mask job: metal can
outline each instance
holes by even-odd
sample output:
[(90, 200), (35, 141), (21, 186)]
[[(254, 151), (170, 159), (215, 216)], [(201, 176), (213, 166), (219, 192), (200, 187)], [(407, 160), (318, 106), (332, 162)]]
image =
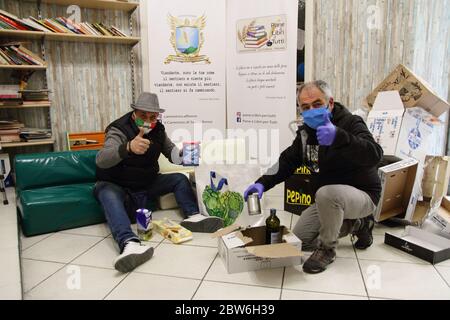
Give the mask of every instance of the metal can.
[(248, 197), (247, 201), (248, 211), (249, 215), (258, 215), (262, 213), (261, 210), (260, 200), (258, 196), (258, 194), (250, 194)]
[(152, 223), (152, 212), (146, 209), (138, 209), (136, 212), (136, 216), (137, 230), (138, 236), (141, 241), (148, 241), (151, 239), (152, 235), (153, 224)]

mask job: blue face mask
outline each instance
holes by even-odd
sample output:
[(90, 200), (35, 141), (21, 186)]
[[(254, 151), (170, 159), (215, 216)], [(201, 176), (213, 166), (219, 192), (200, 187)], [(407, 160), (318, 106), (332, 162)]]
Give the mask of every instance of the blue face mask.
[(304, 119), (305, 124), (309, 127), (316, 130), (319, 126), (323, 126), (325, 124), (324, 121), (324, 115), (327, 114), (331, 117), (331, 113), (328, 108), (326, 105), (320, 108), (314, 108), (303, 112), (302, 115)]

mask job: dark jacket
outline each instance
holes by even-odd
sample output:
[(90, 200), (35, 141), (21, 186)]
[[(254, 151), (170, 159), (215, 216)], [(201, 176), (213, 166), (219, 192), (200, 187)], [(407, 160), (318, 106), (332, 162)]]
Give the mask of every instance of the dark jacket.
[[(130, 189), (135, 190), (145, 189), (153, 182), (159, 171), (158, 159), (167, 136), (163, 125), (158, 121), (156, 127), (149, 133), (143, 136), (145, 139), (149, 139), (151, 142), (150, 146), (146, 153), (142, 155), (138, 155), (126, 152), (126, 142), (120, 146), (118, 151), (122, 159), (119, 163), (114, 166), (107, 168), (102, 168), (97, 165), (97, 171), (96, 175), (98, 180), (111, 182)], [(132, 118), (132, 111), (112, 123), (106, 128), (106, 133), (113, 128), (119, 129), (126, 137), (128, 142), (132, 140), (138, 135), (139, 130)]]
[[(383, 156), (383, 150), (375, 141), (362, 118), (351, 114), (343, 105), (336, 103), (333, 112), (332, 122), (337, 128), (335, 141), (331, 147), (318, 146), (316, 131), (306, 126), (300, 127), (292, 145), (281, 153), (278, 164), (278, 170), (275, 174), (262, 176), (257, 182), (263, 184), (266, 191), (272, 188), (277, 184), (284, 181), (293, 174), (298, 167), (305, 165), (313, 171), (311, 180), (315, 191), (324, 186), (338, 184), (349, 185), (365, 192), (370, 196), (376, 206), (379, 202), (381, 191), (381, 185), (378, 173), (378, 166)], [(316, 157), (313, 157), (316, 149)]]

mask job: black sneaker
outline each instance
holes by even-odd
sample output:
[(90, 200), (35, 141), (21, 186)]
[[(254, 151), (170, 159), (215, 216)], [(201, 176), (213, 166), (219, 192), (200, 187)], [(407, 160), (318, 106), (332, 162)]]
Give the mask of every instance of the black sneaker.
[(220, 229), (224, 227), (224, 220), (218, 217), (212, 216), (204, 216), (200, 214), (196, 214), (190, 217), (183, 220), (180, 224), (184, 227), (192, 232), (207, 233), (213, 233)]
[(361, 225), (357, 230), (353, 232), (352, 236), (356, 236), (357, 240), (354, 244), (355, 248), (361, 250), (367, 249), (367, 248), (371, 246), (373, 242), (373, 238), (372, 231), (374, 227), (375, 224), (373, 215), (371, 215), (360, 220), (362, 221)]
[(303, 272), (311, 274), (316, 274), (324, 271), (328, 265), (335, 261), (336, 255), (336, 251), (332, 248), (326, 248), (321, 246), (317, 249), (314, 252), (303, 265)]

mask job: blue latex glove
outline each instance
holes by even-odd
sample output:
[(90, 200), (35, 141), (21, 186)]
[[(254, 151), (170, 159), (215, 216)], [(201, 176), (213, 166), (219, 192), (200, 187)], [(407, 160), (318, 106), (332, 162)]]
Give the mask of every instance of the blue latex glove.
[(336, 137), (336, 128), (331, 122), (328, 114), (324, 115), (324, 125), (317, 128), (317, 138), (320, 146), (330, 146), (333, 144)]
[(257, 183), (250, 186), (246, 189), (244, 193), (244, 197), (245, 201), (247, 201), (249, 194), (253, 194), (253, 193), (257, 192), (258, 194), (259, 199), (261, 199), (264, 192), (264, 186), (262, 185), (263, 184)]

